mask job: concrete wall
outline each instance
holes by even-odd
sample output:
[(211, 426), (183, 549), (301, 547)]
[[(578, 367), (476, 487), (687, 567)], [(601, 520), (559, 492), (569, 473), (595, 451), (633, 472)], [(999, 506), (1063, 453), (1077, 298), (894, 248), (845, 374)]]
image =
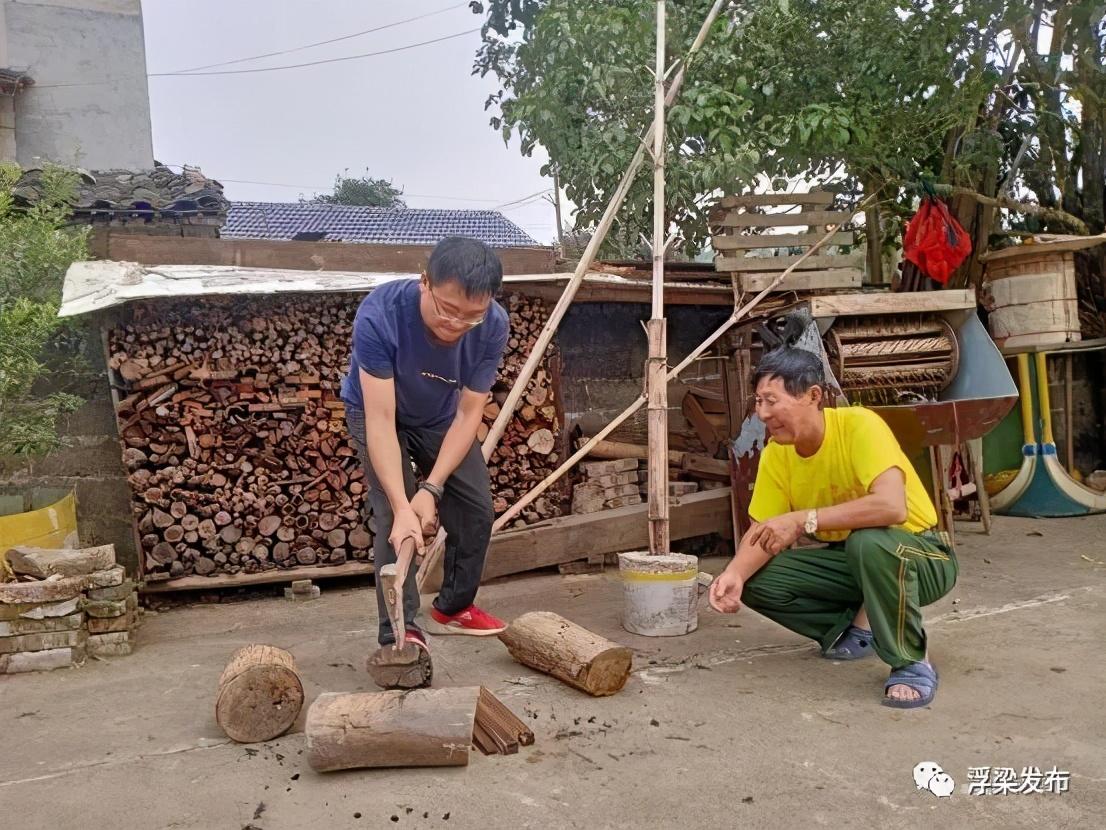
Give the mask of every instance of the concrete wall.
[(133, 576), (137, 571), (137, 556), (131, 518), (131, 493), (121, 461), (121, 451), (107, 379), (99, 332), (103, 320), (90, 318), (86, 322), (92, 329), (85, 356), (93, 371), (86, 387), (76, 391), (87, 399), (81, 410), (63, 418), (58, 426), (63, 448), (30, 464), (20, 464), (11, 459), (0, 458), (0, 485), (10, 492), (41, 487), (73, 489), (77, 494), (79, 537), (83, 545), (114, 543), (118, 560)]
[(15, 96), (17, 161), (26, 168), (49, 161), (92, 169), (148, 169), (154, 165), (143, 30), (140, 0), (3, 0), (2, 20), (6, 23), (7, 67), (27, 69), (36, 84)]
[[(642, 323), (650, 317), (650, 308), (647, 304), (625, 303), (581, 303), (571, 307), (559, 329), (556, 340), (562, 355), (562, 393), (567, 428), (579, 425), (585, 434), (595, 434), (620, 413), (642, 392), (647, 343)], [(669, 364), (674, 365), (683, 359), (729, 316), (731, 308), (695, 306), (671, 306), (666, 308)], [(669, 386), (669, 431), (691, 432), (680, 409), (687, 384), (694, 384), (698, 378), (713, 378), (717, 384), (719, 363), (705, 360), (690, 367)], [(612, 434), (612, 439), (644, 444), (647, 432), (647, 413), (645, 407)]]

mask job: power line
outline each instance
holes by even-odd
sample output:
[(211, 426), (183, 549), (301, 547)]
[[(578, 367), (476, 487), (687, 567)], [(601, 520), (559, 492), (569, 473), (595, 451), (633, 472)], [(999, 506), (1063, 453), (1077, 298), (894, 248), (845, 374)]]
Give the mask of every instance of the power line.
[[(450, 196), (431, 194), (422, 194), (403, 192), (399, 195), (408, 198), (420, 198), (467, 202), (478, 202), (492, 204), (492, 210), (496, 210), (548, 193), (548, 189), (507, 202), (500, 203), (498, 199)], [(304, 190), (328, 190), (334, 185), (311, 185), (248, 180), (238, 180), (216, 177), (216, 181), (235, 184), (239, 183), (262, 186), (283, 187)], [(160, 162), (167, 167), (183, 169), (186, 165), (172, 163)]]
[(500, 209), (515, 206), (523, 206), (519, 203), (523, 203), (535, 200), (543, 196), (551, 191), (551, 188), (546, 188), (542, 190), (517, 199), (496, 205), (496, 209)]
[[(246, 180), (236, 180), (219, 177), (217, 180), (221, 182), (247, 184), (265, 186), (293, 188), (303, 190), (328, 190), (334, 185), (304, 185)], [(467, 202), (496, 203), (496, 199), (488, 199), (412, 193), (403, 192), (399, 195), (408, 198), (423, 198)]]
[[(299, 64), (240, 70), (225, 70), (209, 72), (167, 72), (147, 74), (146, 78), (163, 77), (196, 77), (241, 74), (249, 74), (300, 68), (359, 59), (395, 53), (460, 37), (479, 32), (480, 27), (445, 36), (391, 49)], [(36, 84), (28, 89), (33, 90), (110, 85), (122, 82), (133, 82), (142, 76), (136, 76), (131, 78), (120, 78), (78, 82), (47, 84)]]
[(414, 48), (441, 42), (472, 34), (480, 31), (480, 26), (465, 31), (391, 49), (289, 65), (248, 69), (207, 71), (203, 72), (173, 72), (149, 73), (147, 77), (195, 77), (261, 73), (308, 67), (360, 59), (405, 51)]
[(359, 37), (454, 10), (469, 5), (465, 2), (457, 4), (391, 23), (350, 34), (287, 49), (200, 66), (173, 71), (173, 74), (180, 73), (189, 73), (292, 53)]

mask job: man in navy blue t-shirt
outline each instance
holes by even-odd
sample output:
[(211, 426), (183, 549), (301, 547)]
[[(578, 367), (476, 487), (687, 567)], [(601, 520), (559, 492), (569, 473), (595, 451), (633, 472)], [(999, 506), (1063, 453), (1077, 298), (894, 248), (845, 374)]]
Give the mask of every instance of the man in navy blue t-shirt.
[[(474, 605), (494, 518), (488, 470), (475, 436), (508, 339), (508, 315), (494, 299), (502, 283), (502, 267), (495, 253), (484, 242), (453, 236), (435, 246), (421, 280), (396, 280), (372, 291), (359, 306), (354, 322), (351, 368), (341, 387), (349, 427), (365, 468), (377, 530), (374, 558), (377, 569), (396, 560), (396, 551), (404, 540), (413, 538), (421, 550), (424, 537), (434, 533), (439, 521), (447, 534), (442, 587), (431, 611), (431, 632), (488, 635), (500, 633), (507, 625)], [(403, 589), (407, 639), (427, 648), (425, 638), (414, 622), (419, 606), (415, 567), (411, 567)], [(395, 642), (378, 580), (379, 642), (383, 645)], [(420, 469), (425, 481), (416, 486), (411, 461)]]

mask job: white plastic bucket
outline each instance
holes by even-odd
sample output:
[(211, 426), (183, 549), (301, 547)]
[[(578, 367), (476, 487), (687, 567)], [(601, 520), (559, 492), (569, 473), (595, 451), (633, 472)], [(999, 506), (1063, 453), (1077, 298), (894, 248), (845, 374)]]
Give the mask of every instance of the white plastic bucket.
[(697, 629), (698, 584), (698, 557), (682, 554), (651, 555), (646, 552), (620, 553), (619, 562), (624, 592), (623, 627), (629, 632), (646, 636), (676, 636), (689, 633)]

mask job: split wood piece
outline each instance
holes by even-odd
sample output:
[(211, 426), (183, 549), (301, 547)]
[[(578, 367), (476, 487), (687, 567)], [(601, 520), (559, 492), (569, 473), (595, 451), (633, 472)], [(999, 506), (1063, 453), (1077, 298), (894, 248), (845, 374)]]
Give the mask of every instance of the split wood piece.
[(114, 545), (109, 544), (97, 547), (81, 549), (47, 549), (21, 546), (9, 549), (6, 555), (9, 568), (15, 573), (44, 579), (54, 575), (67, 576), (79, 576), (112, 568), (116, 565)]
[(308, 709), (305, 728), (308, 764), (318, 772), (374, 767), (399, 767), (464, 766), (468, 764), (479, 697), (479, 686), (370, 693), (322, 693)]
[(473, 738), (473, 745), (485, 755), (489, 755), (498, 754), (500, 751), (499, 747), (492, 736), (481, 726), (479, 722), (474, 723)]
[(595, 696), (612, 695), (622, 689), (629, 677), (632, 660), (632, 650), (597, 635), (554, 613), (548, 612), (530, 612), (516, 619), (499, 637), (507, 647), (513, 658), (525, 665), (553, 676), (571, 686)]
[(283, 649), (263, 644), (250, 644), (233, 653), (219, 680), (216, 704), (216, 720), (227, 735), (235, 741), (246, 743), (266, 741), (278, 737), (288, 730), (299, 716), (304, 700), (303, 688), (292, 655)]
[(481, 687), (479, 702), (476, 715), (476, 726), (482, 728), (493, 737), (500, 736), (507, 745), (514, 745), (512, 752), (517, 751), (517, 746), (528, 746), (534, 744), (534, 732), (499, 699), (485, 687)]

